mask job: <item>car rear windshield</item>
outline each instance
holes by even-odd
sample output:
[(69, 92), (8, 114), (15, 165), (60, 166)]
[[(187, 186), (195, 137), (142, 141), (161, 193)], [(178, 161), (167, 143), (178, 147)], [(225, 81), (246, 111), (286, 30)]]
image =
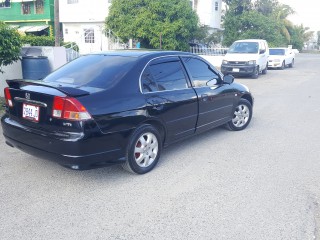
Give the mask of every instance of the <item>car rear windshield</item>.
[(272, 55), (284, 55), (285, 54), (285, 50), (283, 49), (269, 49), (269, 54)]
[(259, 46), (258, 42), (234, 42), (230, 47), (228, 51), (228, 53), (249, 53), (255, 54), (253, 53), (258, 53)]
[(113, 86), (119, 82), (127, 73), (134, 65), (137, 60), (135, 57), (121, 56), (99, 55), (87, 55), (78, 58), (62, 67), (49, 75), (42, 81), (56, 85), (72, 87), (79, 88), (90, 92), (94, 92), (104, 90), (109, 88)]

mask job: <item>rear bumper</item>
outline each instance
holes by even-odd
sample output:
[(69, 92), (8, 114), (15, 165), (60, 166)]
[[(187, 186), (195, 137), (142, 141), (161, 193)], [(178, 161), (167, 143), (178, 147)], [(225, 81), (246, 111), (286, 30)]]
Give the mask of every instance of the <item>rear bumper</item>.
[(234, 65), (230, 65), (222, 64), (221, 67), (221, 72), (225, 75), (229, 74), (237, 76), (244, 76), (253, 75), (256, 67), (258, 66), (256, 65), (240, 65), (242, 66)]
[(35, 132), (22, 126), (5, 115), (2, 117), (1, 122), (6, 143), (10, 146), (14, 147), (31, 155), (41, 158), (56, 162), (66, 167), (69, 167), (75, 169), (89, 169), (95, 167), (120, 163), (125, 161), (125, 149), (128, 133), (100, 134), (102, 133), (90, 134), (91, 137), (84, 136), (75, 140), (55, 138), (51, 136)]

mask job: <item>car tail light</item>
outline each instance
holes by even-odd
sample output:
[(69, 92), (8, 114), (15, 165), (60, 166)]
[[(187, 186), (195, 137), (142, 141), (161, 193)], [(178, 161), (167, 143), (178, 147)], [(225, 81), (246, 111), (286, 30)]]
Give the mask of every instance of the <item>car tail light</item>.
[(56, 118), (66, 119), (67, 120), (87, 120), (92, 118), (90, 114), (88, 113), (86, 109), (77, 99), (69, 97), (61, 97), (55, 96), (54, 98), (52, 116)]
[(7, 106), (12, 107), (13, 107), (13, 104), (11, 95), (8, 87), (7, 86), (4, 90), (4, 93)]

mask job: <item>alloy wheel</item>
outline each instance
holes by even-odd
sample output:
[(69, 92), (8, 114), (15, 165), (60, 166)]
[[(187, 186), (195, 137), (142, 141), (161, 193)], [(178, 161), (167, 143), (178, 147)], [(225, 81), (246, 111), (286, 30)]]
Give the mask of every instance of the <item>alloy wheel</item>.
[(134, 158), (138, 166), (143, 167), (145, 167), (144, 168), (149, 166), (154, 162), (157, 157), (159, 148), (159, 144), (157, 138), (153, 133), (148, 132), (143, 134), (138, 138), (138, 139), (135, 145), (134, 152)]
[(250, 111), (248, 107), (246, 105), (242, 104), (236, 108), (236, 109), (234, 113), (234, 118), (233, 116), (232, 122), (235, 127), (240, 128), (244, 126), (248, 121), (250, 116)]

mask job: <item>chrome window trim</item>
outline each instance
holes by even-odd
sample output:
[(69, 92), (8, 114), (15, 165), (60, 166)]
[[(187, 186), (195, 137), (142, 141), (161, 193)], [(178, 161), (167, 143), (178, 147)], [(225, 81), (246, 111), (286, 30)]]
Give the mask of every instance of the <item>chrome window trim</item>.
[[(139, 86), (141, 95), (142, 94), (146, 94), (155, 93), (164, 92), (180, 90), (185, 90), (183, 89), (165, 90), (161, 91), (145, 92), (143, 92), (142, 87), (142, 80), (141, 82), (142, 75), (146, 68), (150, 63), (151, 61), (156, 60), (161, 58), (170, 57), (177, 57), (179, 58), (184, 57), (188, 57), (195, 58), (200, 60), (204, 60), (204, 62), (211, 66), (211, 64), (204, 59), (200, 59), (198, 56), (194, 55), (182, 54), (183, 55), (178, 54), (180, 55), (169, 55), (161, 56), (153, 58), (147, 62), (147, 63), (144, 67), (140, 74), (139, 81)], [(221, 78), (222, 80), (222, 77), (218, 71), (217, 73)], [(186, 89), (195, 88), (192, 86), (190, 87), (184, 89)], [(189, 75), (187, 71), (183, 71), (185, 72)], [(187, 79), (185, 80), (189, 81), (189, 79)], [(183, 62), (181, 63), (184, 65)], [(186, 66), (183, 66), (183, 67), (184, 68)], [(180, 61), (182, 61), (181, 58)], [(188, 81), (187, 83), (189, 85)]]

